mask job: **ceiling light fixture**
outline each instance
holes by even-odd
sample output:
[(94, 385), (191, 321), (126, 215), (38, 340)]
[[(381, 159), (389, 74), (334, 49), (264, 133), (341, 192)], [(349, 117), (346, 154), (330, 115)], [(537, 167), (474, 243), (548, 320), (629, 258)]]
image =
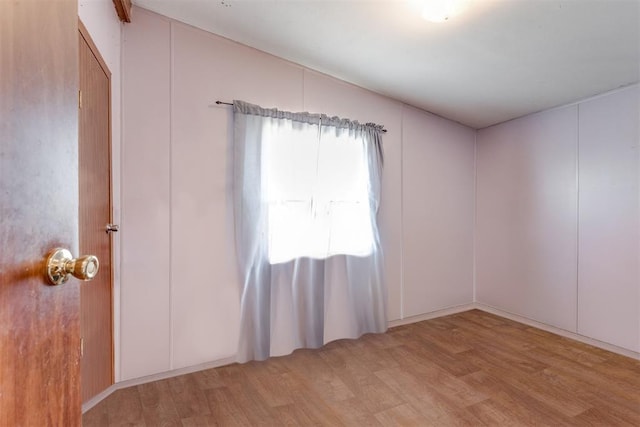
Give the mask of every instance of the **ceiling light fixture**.
[(422, 0), (422, 17), (429, 21), (438, 23), (446, 21), (462, 12), (467, 6), (470, 0)]

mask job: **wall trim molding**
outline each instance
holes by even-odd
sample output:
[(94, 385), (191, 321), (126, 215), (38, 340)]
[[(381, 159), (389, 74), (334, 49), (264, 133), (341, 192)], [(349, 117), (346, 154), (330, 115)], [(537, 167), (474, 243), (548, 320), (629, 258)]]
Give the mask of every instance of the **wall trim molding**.
[(393, 320), (388, 322), (388, 327), (393, 328), (399, 326), (436, 318), (459, 313), (471, 310), (477, 307), (473, 302), (468, 304), (458, 305), (418, 315), (408, 317), (401, 319)]
[(190, 366), (171, 370), (137, 378), (122, 381), (115, 383), (102, 392), (90, 399), (82, 405), (82, 412), (85, 413), (114, 392), (121, 389), (170, 378), (195, 372), (224, 366), (232, 364), (236, 362), (235, 356), (225, 358)]
[[(484, 304), (475, 302), (451, 307), (423, 314), (395, 320), (388, 322), (388, 327), (391, 328), (459, 313), (476, 309), (552, 333), (628, 357), (640, 360), (640, 353), (617, 346), (539, 322)], [(235, 363), (235, 357), (229, 357), (209, 362), (132, 379), (117, 382), (82, 405), (82, 412), (85, 413), (117, 390), (199, 371), (224, 366)]]
[(120, 384), (122, 383), (115, 383), (110, 386), (106, 389), (82, 404), (82, 414), (86, 413), (87, 411), (91, 409), (114, 392), (120, 388), (124, 388)]
[(640, 360), (640, 352), (637, 352), (592, 338), (580, 334), (543, 323), (524, 317), (481, 303), (474, 303), (474, 308), (530, 326), (568, 338), (615, 353), (638, 360)]

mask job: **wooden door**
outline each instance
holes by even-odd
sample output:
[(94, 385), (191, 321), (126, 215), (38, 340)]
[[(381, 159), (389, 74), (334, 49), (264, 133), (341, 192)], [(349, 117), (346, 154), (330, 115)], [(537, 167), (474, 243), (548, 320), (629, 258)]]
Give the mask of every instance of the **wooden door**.
[(78, 73), (77, 0), (36, 1), (35, 0), (0, 1), (0, 426), (77, 426), (81, 423), (80, 368), (79, 282), (73, 278), (61, 286), (49, 286), (43, 277), (46, 254), (55, 247), (65, 247), (78, 256)]
[(110, 133), (110, 72), (84, 26), (79, 21), (79, 70), (80, 92), (79, 125), (79, 193), (80, 209), (79, 216), (80, 252), (96, 255), (100, 261), (100, 268), (98, 274), (92, 281), (81, 284), (81, 331), (83, 353), (81, 363), (81, 387), (82, 401), (85, 402), (110, 386), (113, 382), (112, 296), (111, 237), (105, 230), (106, 225), (111, 222)]

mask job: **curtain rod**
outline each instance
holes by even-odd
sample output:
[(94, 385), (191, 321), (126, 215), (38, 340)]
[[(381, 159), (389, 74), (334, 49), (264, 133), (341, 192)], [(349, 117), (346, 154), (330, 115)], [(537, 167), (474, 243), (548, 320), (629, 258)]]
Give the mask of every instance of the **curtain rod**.
[[(227, 105), (231, 106), (235, 105), (233, 103), (225, 102), (218, 100), (214, 102), (216, 103), (214, 104), (221, 105)], [(375, 123), (366, 123), (366, 125), (377, 126)], [(383, 133), (387, 133), (387, 130), (383, 128), (381, 129), (380, 129)]]

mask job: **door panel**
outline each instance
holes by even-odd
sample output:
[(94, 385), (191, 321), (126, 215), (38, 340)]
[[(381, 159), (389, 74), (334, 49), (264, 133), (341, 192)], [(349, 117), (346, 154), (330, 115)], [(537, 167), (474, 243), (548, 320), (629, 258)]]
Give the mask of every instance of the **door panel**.
[(77, 4), (75, 0), (61, 0), (46, 2), (21, 0), (17, 1), (0, 1), (0, 171), (0, 425), (46, 426), (53, 425), (75, 426), (80, 424), (80, 408), (79, 283), (74, 278), (59, 287), (46, 284), (43, 273), (46, 254), (56, 246), (66, 247), (78, 256), (78, 129), (77, 106), (78, 71), (77, 28)]
[(110, 222), (110, 81), (110, 74), (83, 25), (80, 22), (79, 55), (81, 103), (79, 111), (79, 187), (80, 209), (79, 216), (80, 252), (94, 254), (100, 259), (100, 269), (93, 281), (81, 284), (81, 335), (84, 341), (84, 350), (81, 363), (82, 381), (82, 401), (86, 401), (107, 388), (113, 381), (112, 313), (111, 236), (105, 232), (105, 225)]

